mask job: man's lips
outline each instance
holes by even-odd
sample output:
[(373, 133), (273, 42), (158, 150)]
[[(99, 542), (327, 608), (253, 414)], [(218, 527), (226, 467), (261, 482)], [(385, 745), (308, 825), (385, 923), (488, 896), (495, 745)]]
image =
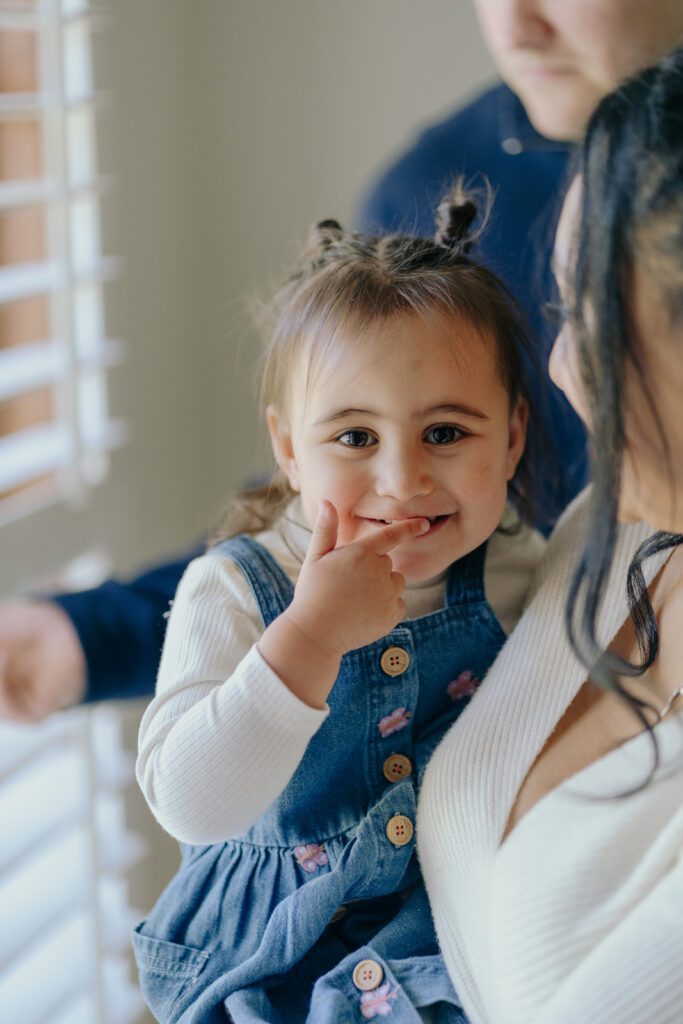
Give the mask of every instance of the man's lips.
[(543, 80), (546, 79), (563, 78), (576, 73), (574, 69), (568, 65), (559, 65), (531, 62), (520, 62), (513, 66), (511, 64), (511, 71), (516, 75), (533, 79)]

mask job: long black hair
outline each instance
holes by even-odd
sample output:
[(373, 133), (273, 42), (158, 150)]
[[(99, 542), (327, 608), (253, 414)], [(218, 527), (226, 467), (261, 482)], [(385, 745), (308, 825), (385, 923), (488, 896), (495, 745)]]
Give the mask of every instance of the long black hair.
[(628, 604), (639, 650), (639, 661), (631, 662), (601, 649), (597, 636), (597, 618), (615, 550), (621, 469), (626, 449), (625, 372), (636, 379), (657, 427), (662, 455), (671, 470), (671, 455), (633, 323), (632, 284), (636, 262), (654, 274), (671, 324), (683, 321), (683, 47), (632, 78), (601, 102), (589, 122), (577, 167), (582, 183), (582, 206), (575, 240), (575, 267), (568, 285), (572, 300), (569, 314), (577, 340), (580, 368), (591, 420), (591, 464), (593, 484), (586, 544), (572, 582), (566, 612), (566, 622), (572, 645), (595, 681), (624, 695), (647, 728), (646, 705), (623, 691), (617, 676), (639, 677), (653, 664), (658, 652), (658, 629), (641, 568), (645, 558), (682, 543), (682, 535), (658, 531), (641, 546), (630, 565), (627, 583)]

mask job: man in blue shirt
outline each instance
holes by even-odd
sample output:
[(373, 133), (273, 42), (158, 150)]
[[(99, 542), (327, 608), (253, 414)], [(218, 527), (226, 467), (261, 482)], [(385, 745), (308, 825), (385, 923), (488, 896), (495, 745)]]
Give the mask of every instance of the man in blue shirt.
[[(626, 77), (675, 46), (683, 34), (683, 6), (679, 0), (534, 0), (473, 0), (487, 42), (504, 82), (429, 130), (387, 171), (366, 198), (359, 225), (371, 229), (401, 229), (432, 235), (435, 205), (448, 184), (459, 175), (487, 178), (497, 193), (491, 221), (476, 254), (505, 279), (521, 303), (540, 337), (540, 360), (544, 361), (552, 334), (540, 311), (552, 293), (548, 268), (555, 217), (559, 209), (572, 141), (580, 138), (590, 113), (601, 97)], [(163, 565), (126, 584), (111, 580), (92, 591), (55, 597), (52, 602), (10, 602), (0, 610), (0, 717), (31, 721), (80, 701), (152, 694), (165, 626), (164, 615), (191, 553), (177, 561)], [(563, 470), (554, 487), (556, 506), (563, 506), (582, 484), (585, 473), (585, 445), (582, 429), (558, 393), (551, 395), (549, 439)]]

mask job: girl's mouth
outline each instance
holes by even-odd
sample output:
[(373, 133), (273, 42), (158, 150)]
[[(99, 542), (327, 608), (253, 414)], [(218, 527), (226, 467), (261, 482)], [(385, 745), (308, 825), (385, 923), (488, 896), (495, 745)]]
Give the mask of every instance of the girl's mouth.
[[(415, 516), (414, 518), (426, 518), (430, 524), (430, 529), (423, 534), (420, 534), (417, 539), (429, 535), (444, 522), (452, 517), (453, 514), (442, 514), (444, 515), (430, 516)], [(406, 520), (396, 520), (370, 519), (369, 521), (374, 523), (379, 526), (390, 525), (395, 522), (400, 522)]]

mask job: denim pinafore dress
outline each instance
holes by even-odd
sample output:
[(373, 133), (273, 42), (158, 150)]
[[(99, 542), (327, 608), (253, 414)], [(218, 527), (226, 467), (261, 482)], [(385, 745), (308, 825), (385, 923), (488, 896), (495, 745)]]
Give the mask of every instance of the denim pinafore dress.
[[(449, 567), (444, 609), (400, 624), (382, 640), (346, 654), (328, 701), (330, 714), (309, 743), (297, 770), (270, 809), (242, 837), (206, 846), (181, 845), (183, 863), (146, 921), (134, 931), (133, 940), (143, 994), (161, 1024), (253, 1024), (341, 1024), (385, 1017), (393, 1024), (417, 1024), (424, 1019), (418, 1008), (434, 1007), (432, 1019), (444, 1024), (466, 1021), (440, 955), (416, 857), (414, 829), (417, 792), (429, 757), (486, 672), (506, 637), (483, 592), (485, 544)], [(214, 552), (234, 560), (249, 581), (266, 626), (289, 605), (294, 586), (270, 553), (251, 537), (238, 537), (222, 543)]]

